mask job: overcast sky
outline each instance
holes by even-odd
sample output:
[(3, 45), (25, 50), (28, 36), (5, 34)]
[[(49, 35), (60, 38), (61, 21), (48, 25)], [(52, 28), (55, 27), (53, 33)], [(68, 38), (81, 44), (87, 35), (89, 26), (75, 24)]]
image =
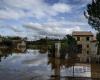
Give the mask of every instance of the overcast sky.
[(29, 37), (27, 38), (31, 39), (48, 36), (52, 37), (63, 36), (67, 34), (69, 34), (73, 31), (81, 31), (79, 30), (88, 31), (94, 31), (88, 24), (86, 19), (85, 18), (83, 13), (86, 8), (86, 5), (92, 1), (90, 0), (0, 0), (0, 33), (1, 35), (10, 36), (16, 36)]

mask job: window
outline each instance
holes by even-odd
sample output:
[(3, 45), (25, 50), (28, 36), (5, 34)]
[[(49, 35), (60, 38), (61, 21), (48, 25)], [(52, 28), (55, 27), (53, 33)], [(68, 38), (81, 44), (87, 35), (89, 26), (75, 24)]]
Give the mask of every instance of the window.
[(77, 41), (80, 41), (80, 37), (77, 37)]
[(89, 54), (89, 51), (87, 51), (87, 54)]
[(89, 48), (89, 44), (88, 43), (87, 48)]
[(86, 37), (86, 41), (89, 41), (90, 38), (88, 37)]

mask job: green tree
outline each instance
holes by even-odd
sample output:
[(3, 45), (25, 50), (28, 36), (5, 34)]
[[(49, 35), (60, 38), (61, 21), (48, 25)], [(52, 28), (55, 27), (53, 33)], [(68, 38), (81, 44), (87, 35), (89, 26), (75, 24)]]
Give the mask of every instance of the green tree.
[(77, 53), (77, 41), (73, 38), (74, 37), (70, 35), (66, 35), (62, 40), (63, 45), (60, 46), (62, 46), (61, 51), (64, 55), (65, 54), (68, 53), (69, 57), (75, 56), (76, 54), (74, 53)]
[(96, 36), (98, 43), (98, 52), (96, 53), (100, 54), (100, 0), (92, 0), (92, 3), (88, 4), (87, 7), (86, 11), (85, 12), (85, 16), (88, 20), (88, 22), (91, 26), (93, 28), (96, 30), (97, 30), (97, 38)]
[(70, 35), (66, 35), (67, 39), (68, 49), (69, 56), (77, 55), (74, 53), (77, 53), (77, 41)]

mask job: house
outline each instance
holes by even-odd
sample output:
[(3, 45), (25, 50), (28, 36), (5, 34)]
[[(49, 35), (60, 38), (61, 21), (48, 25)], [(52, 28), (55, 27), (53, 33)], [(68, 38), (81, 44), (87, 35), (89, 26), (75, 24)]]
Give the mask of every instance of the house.
[(97, 43), (96, 39), (93, 34), (92, 32), (88, 31), (74, 31), (73, 33), (72, 31), (72, 35), (77, 41), (78, 46), (77, 44), (78, 49), (78, 53), (79, 53), (78, 57), (80, 57), (80, 61), (84, 62), (89, 61), (90, 61), (90, 57), (93, 55), (94, 55), (98, 54), (96, 53), (97, 51), (97, 47), (96, 43)]
[(25, 51), (26, 49), (26, 42), (23, 40), (17, 39), (19, 40), (12, 40), (13, 46), (14, 49), (20, 51)]
[(2, 38), (0, 36), (0, 44), (2, 42)]
[(92, 39), (91, 43), (92, 47), (91, 45), (92, 48), (91, 51), (91, 55), (97, 55), (97, 42), (96, 37), (93, 37), (93, 41)]

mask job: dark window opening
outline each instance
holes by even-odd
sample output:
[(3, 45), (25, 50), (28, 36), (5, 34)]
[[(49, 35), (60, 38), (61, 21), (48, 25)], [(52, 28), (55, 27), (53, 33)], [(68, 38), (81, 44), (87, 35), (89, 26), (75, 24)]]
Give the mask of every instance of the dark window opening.
[(86, 37), (86, 41), (89, 41), (90, 38), (88, 37)]
[(87, 54), (89, 54), (89, 51), (87, 51)]
[(88, 43), (87, 48), (89, 48), (89, 44)]
[(77, 41), (80, 41), (80, 37), (77, 37)]

